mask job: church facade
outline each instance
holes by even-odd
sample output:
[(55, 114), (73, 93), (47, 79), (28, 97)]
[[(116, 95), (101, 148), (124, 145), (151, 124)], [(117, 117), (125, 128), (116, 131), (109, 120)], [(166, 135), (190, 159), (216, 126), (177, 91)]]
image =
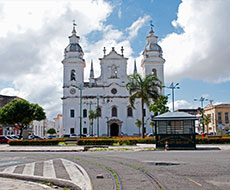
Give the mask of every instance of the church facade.
[[(78, 134), (108, 136), (133, 135), (139, 135), (139, 130), (135, 123), (137, 118), (141, 120), (141, 105), (139, 100), (136, 100), (135, 105), (136, 109), (132, 109), (129, 104), (129, 94), (126, 88), (127, 78), (127, 59), (123, 54), (123, 47), (121, 47), (121, 53), (117, 52), (113, 46), (107, 54), (106, 48), (103, 49), (104, 55), (101, 59), (99, 57), (101, 73), (99, 77), (95, 78), (94, 75), (93, 63), (91, 60), (91, 69), (88, 83), (84, 81), (84, 69), (86, 65), (84, 58), (84, 53), (82, 48), (79, 43), (80, 38), (77, 34), (74, 25), (72, 34), (69, 38), (69, 45), (64, 49), (63, 72), (63, 117), (63, 134)], [(143, 52), (143, 57), (141, 65), (144, 76), (151, 73), (155, 73), (160, 80), (164, 83), (164, 63), (165, 61), (162, 56), (162, 49), (157, 43), (157, 36), (155, 36), (151, 26), (150, 34), (146, 37), (147, 43)], [(149, 126), (151, 115), (146, 107), (145, 112), (146, 133), (151, 133), (152, 130)], [(98, 110), (99, 117), (95, 118), (93, 124), (89, 120), (89, 110)], [(136, 63), (134, 60), (134, 73), (137, 73)], [(160, 93), (163, 94), (163, 89)]]

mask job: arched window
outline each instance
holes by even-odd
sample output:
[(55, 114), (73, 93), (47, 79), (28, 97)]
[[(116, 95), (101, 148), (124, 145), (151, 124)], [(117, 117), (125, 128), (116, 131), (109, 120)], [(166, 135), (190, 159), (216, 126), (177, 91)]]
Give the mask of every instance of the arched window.
[(83, 109), (83, 118), (86, 118), (87, 116), (87, 109)]
[(116, 107), (112, 107), (112, 117), (117, 117), (117, 108)]
[(97, 109), (97, 113), (99, 117), (103, 116), (101, 114), (101, 108), (99, 106)]
[(152, 70), (152, 74), (156, 75), (157, 77), (157, 71), (154, 67)]
[(70, 75), (71, 81), (76, 81), (76, 71), (75, 70), (71, 70), (71, 77)]
[(117, 67), (114, 65), (112, 65), (111, 70), (111, 78), (117, 78), (117, 72), (118, 74)]
[(133, 111), (131, 107), (128, 107), (127, 110), (127, 116), (129, 117), (133, 117)]

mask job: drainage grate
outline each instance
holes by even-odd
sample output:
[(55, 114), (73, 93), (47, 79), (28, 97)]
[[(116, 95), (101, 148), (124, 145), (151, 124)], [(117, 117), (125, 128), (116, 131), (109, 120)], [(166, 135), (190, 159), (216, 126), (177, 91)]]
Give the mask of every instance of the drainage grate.
[(149, 162), (148, 164), (156, 166), (169, 166), (180, 165), (180, 163), (176, 163), (162, 162)]

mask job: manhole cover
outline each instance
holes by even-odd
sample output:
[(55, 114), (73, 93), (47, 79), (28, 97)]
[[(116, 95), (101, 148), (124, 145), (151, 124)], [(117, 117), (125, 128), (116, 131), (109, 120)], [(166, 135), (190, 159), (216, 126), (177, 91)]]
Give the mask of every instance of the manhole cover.
[(180, 165), (179, 163), (175, 163), (163, 162), (149, 162), (150, 165), (161, 166), (167, 166)]

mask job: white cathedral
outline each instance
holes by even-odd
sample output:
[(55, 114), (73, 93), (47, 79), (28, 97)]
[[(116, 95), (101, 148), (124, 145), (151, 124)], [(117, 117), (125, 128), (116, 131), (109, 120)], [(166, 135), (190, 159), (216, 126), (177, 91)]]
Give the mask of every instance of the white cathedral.
[[(104, 55), (101, 59), (99, 57), (101, 73), (99, 77), (95, 78), (94, 75), (93, 62), (91, 62), (91, 67), (89, 79), (89, 83), (84, 81), (84, 69), (86, 65), (84, 58), (84, 53), (82, 48), (79, 43), (80, 38), (76, 33), (75, 26), (74, 24), (72, 34), (69, 38), (69, 44), (64, 51), (63, 69), (64, 73), (63, 82), (63, 134), (81, 134), (105, 136), (136, 135), (140, 132), (136, 124), (136, 119), (141, 119), (141, 105), (139, 100), (136, 100), (135, 105), (136, 109), (132, 109), (129, 104), (129, 94), (126, 88), (127, 78), (127, 62), (128, 58), (124, 57), (123, 52), (123, 47), (121, 47), (121, 54), (117, 53), (114, 46), (108, 54), (105, 47), (103, 51)], [(164, 85), (164, 63), (165, 61), (162, 56), (162, 49), (157, 43), (157, 36), (155, 36), (151, 26), (150, 35), (146, 37), (147, 43), (143, 52), (143, 57), (141, 65), (144, 76), (154, 72)], [(146, 107), (145, 110), (145, 121), (146, 133), (151, 133), (152, 129), (149, 126), (151, 118), (151, 114)], [(92, 128), (90, 125), (89, 116), (89, 110), (95, 110), (97, 109), (101, 115), (95, 119)], [(134, 73), (137, 73), (136, 63), (134, 60)], [(162, 90), (160, 94), (164, 94)]]

